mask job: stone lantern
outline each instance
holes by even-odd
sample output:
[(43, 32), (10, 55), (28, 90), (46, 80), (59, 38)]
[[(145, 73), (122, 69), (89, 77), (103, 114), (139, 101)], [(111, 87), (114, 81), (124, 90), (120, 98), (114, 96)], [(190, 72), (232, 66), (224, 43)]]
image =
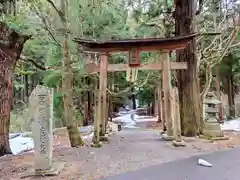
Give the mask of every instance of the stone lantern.
[(222, 102), (216, 99), (214, 98), (216, 97), (210, 97), (212, 98), (208, 98), (204, 100), (203, 105), (205, 106), (204, 110), (205, 108), (205, 121), (208, 122), (219, 122), (218, 120), (219, 106), (221, 103)]
[(204, 136), (213, 138), (220, 137), (224, 137), (224, 133), (221, 129), (221, 128), (220, 124), (218, 120), (219, 106), (221, 103), (213, 93), (209, 93), (203, 103), (204, 109), (203, 107), (204, 113), (204, 123), (203, 134)]

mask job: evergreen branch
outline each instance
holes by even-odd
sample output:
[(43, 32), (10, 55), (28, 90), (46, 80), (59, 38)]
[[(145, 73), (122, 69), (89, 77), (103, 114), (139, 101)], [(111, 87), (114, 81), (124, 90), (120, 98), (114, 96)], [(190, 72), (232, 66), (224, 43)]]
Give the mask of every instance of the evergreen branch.
[(41, 24), (41, 25), (48, 33), (53, 40), (55, 42), (52, 42), (54, 45), (61, 46), (59, 42), (57, 40), (52, 32), (52, 29), (51, 31), (50, 26), (46, 18), (41, 12), (41, 10), (33, 4), (32, 3), (35, 12), (36, 14), (41, 20), (43, 24)]
[[(57, 46), (61, 46), (60, 44), (54, 36), (50, 29), (45, 23), (44, 25), (41, 25), (48, 33), (50, 36), (54, 40), (54, 42), (51, 42), (53, 44)], [(54, 43), (55, 42), (55, 43)]]
[[(24, 55), (20, 56), (20, 60), (24, 62), (24, 63), (28, 63), (29, 62), (33, 65), (38, 69), (45, 71), (50, 70), (58, 70), (62, 68), (58, 66), (46, 67), (37, 63), (35, 60), (29, 57), (23, 56)], [(89, 76), (89, 74), (86, 74), (82, 76), (86, 77), (84, 76)], [(75, 62), (70, 63), (72, 64)], [(94, 71), (93, 75), (95, 73)]]
[[(58, 66), (56, 66), (46, 67), (42, 65), (41, 65), (34, 60), (33, 58), (29, 57), (28, 57), (21, 55), (20, 58), (20, 60), (26, 63), (30, 62), (30, 63), (36, 67), (36, 68), (44, 71), (51, 70), (57, 70), (62, 68)], [(87, 76), (90, 74), (86, 74), (83, 76)], [(75, 63), (74, 61), (69, 64), (71, 64)]]
[(24, 56), (20, 56), (20, 60), (24, 61), (25, 62), (30, 62), (32, 64), (37, 68), (41, 70), (46, 71), (47, 69), (47, 68), (41, 65), (36, 62), (31, 58)]

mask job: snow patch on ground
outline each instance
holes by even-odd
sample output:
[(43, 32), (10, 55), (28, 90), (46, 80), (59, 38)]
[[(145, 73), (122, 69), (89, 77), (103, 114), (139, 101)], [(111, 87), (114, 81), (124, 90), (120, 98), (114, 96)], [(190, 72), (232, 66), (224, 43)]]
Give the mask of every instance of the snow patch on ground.
[(227, 131), (235, 131), (240, 132), (240, 118), (238, 118), (233, 120), (227, 121), (225, 121), (224, 124), (221, 125), (222, 130)]
[(116, 123), (121, 124), (124, 126), (122, 127), (129, 128), (139, 128), (135, 126), (137, 125), (135, 124), (142, 122), (157, 121), (157, 117), (147, 116), (139, 116), (135, 114), (136, 112), (135, 110), (132, 110), (128, 111), (121, 111), (118, 113), (119, 117), (116, 117), (111, 120)]
[(13, 154), (16, 155), (24, 151), (26, 151), (34, 148), (34, 142), (33, 138), (27, 137), (22, 137), (21, 135), (19, 136), (18, 136), (9, 140), (10, 144), (10, 148), (11, 148)]
[[(31, 152), (33, 152), (34, 146), (34, 139), (29, 137), (23, 137), (22, 134), (18, 133), (21, 135), (17, 136), (14, 136), (14, 134), (9, 134), (11, 135), (9, 136), (14, 138), (10, 138), (9, 143), (10, 141), (10, 147), (12, 151), (13, 155), (16, 155), (21, 153), (24, 152), (32, 150)], [(92, 132), (88, 135), (82, 136), (83, 140), (86, 142), (90, 142), (92, 140), (93, 136), (93, 132)], [(84, 132), (88, 132), (87, 130), (88, 128), (86, 128)], [(90, 132), (91, 128), (89, 128), (89, 130)]]

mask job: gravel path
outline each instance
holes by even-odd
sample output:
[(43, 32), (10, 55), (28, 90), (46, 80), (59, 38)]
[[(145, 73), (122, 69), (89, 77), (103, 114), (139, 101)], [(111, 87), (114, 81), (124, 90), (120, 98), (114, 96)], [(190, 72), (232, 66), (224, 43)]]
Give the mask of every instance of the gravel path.
[[(216, 147), (210, 143), (205, 143), (203, 147), (201, 143), (193, 141), (188, 141), (188, 147), (184, 148), (176, 148), (172, 147), (170, 142), (165, 142), (161, 140), (156, 130), (142, 130), (136, 129), (132, 130), (124, 130), (116, 134), (111, 136), (109, 142), (104, 145), (104, 147), (99, 149), (87, 147), (77, 148), (63, 148), (55, 150), (54, 155), (54, 161), (66, 161), (66, 166), (59, 176), (53, 177), (38, 178), (41, 179), (57, 180), (62, 179), (91, 180), (126, 172), (167, 162), (188, 157), (206, 152), (216, 150)], [(24, 155), (1, 159), (0, 164), (0, 179), (2, 180), (6, 179), (7, 174), (9, 180), (17, 180), (33, 163), (34, 159), (32, 154), (29, 153)], [(29, 180), (33, 178), (25, 178)]]

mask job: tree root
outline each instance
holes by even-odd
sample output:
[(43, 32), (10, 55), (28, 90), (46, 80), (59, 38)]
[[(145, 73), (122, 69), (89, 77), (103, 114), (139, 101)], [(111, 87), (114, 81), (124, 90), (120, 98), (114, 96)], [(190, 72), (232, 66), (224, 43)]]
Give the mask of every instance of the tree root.
[(95, 148), (99, 148), (103, 146), (103, 144), (100, 140), (99, 142), (92, 142), (90, 146)]
[(186, 147), (186, 143), (183, 141), (179, 141), (173, 140), (172, 146), (173, 145), (175, 147)]
[(168, 141), (173, 141), (174, 140), (173, 136), (168, 136), (167, 134), (163, 134), (162, 137), (163, 140)]
[(81, 137), (80, 133), (77, 127), (78, 126), (67, 126), (68, 136), (69, 134), (69, 140), (72, 148), (73, 147), (77, 147), (84, 146), (85, 144), (85, 143)]
[(108, 139), (107, 135), (103, 135), (105, 136), (100, 136), (100, 141), (108, 141)]

